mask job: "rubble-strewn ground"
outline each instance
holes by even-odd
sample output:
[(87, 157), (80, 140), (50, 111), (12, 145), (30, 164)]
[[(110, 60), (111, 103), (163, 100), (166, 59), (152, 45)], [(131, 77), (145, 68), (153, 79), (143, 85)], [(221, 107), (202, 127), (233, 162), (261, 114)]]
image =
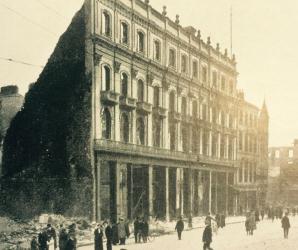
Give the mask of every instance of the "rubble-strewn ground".
[[(16, 249), (18, 245), (22, 249), (28, 249), (30, 241), (33, 235), (37, 235), (40, 231), (42, 227), (46, 226), (47, 221), (50, 223), (58, 230), (60, 224), (64, 224), (66, 227), (72, 223), (76, 223), (77, 227), (77, 237), (79, 246), (86, 245), (92, 245), (93, 238), (92, 227), (90, 223), (83, 219), (79, 218), (66, 218), (62, 216), (56, 215), (49, 215), (50, 219), (45, 221), (44, 221), (37, 217), (36, 219), (28, 221), (14, 220), (9, 219), (5, 217), (0, 217), (0, 250), (5, 249)], [(152, 221), (150, 224), (150, 231), (155, 235), (164, 235), (172, 233), (175, 227), (175, 222)], [(193, 227), (204, 227), (204, 217), (193, 218)], [(231, 217), (227, 219), (227, 223), (231, 223), (236, 222), (243, 221), (243, 217)], [(131, 233), (131, 238), (127, 241), (133, 243), (133, 231), (132, 224), (130, 225)], [(186, 230), (188, 227), (186, 221), (185, 223)]]
[[(257, 224), (257, 229), (252, 237), (246, 235), (244, 223), (239, 223), (227, 225), (224, 229), (219, 230), (218, 235), (214, 235), (212, 246), (213, 250), (283, 250), (281, 249), (290, 250), (297, 250), (298, 234), (298, 217), (290, 217), (291, 225), (289, 239), (284, 239), (280, 220), (275, 220), (274, 222), (267, 220), (262, 221)], [(167, 235), (156, 238), (153, 243), (139, 244), (135, 244), (131, 241), (125, 247), (116, 246), (112, 248), (115, 250), (125, 249), (130, 250), (182, 250), (194, 250), (203, 249), (202, 238), (203, 228), (198, 228), (183, 233), (182, 240), (178, 242), (176, 234)], [(94, 246), (86, 246), (79, 249), (84, 250), (93, 249)]]
[[(18, 245), (24, 249), (28, 248), (30, 240), (32, 239), (33, 235), (37, 235), (40, 231), (42, 227), (45, 227), (47, 222), (41, 223), (38, 217), (32, 220), (15, 220), (9, 219), (5, 217), (0, 217), (0, 250), (5, 249), (15, 249)], [(83, 219), (79, 218), (66, 218), (62, 216), (58, 215), (49, 215), (50, 218), (48, 222), (52, 224), (57, 230), (60, 224), (64, 224), (66, 227), (72, 223), (76, 223), (77, 227), (77, 236), (80, 241), (85, 241), (90, 240), (90, 236), (91, 226), (88, 222)]]

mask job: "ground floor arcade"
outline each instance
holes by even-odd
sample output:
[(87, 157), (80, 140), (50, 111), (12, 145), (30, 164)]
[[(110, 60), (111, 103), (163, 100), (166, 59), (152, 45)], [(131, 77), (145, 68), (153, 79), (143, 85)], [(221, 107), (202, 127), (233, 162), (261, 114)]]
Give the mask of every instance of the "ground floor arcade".
[(219, 213), (232, 214), (236, 213), (236, 199), (235, 192), (233, 188), (234, 182), (234, 171), (206, 167), (205, 165), (201, 167), (187, 166), (181, 165), (181, 167), (158, 164), (140, 164), (131, 160), (127, 162), (104, 159), (99, 156), (96, 164), (95, 203), (95, 211), (97, 220), (101, 220), (110, 218), (117, 219), (121, 217), (132, 219), (137, 216), (155, 217), (168, 220), (176, 218), (180, 215), (187, 217), (192, 216), (206, 215), (209, 211), (213, 214)]

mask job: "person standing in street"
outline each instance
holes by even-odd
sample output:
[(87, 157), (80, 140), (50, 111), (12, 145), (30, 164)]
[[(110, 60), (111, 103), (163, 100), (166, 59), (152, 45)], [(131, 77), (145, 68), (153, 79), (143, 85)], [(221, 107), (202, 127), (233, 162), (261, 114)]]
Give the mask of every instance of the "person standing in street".
[(261, 217), (263, 221), (265, 213), (264, 209), (263, 208), (261, 211)]
[(253, 235), (253, 231), (257, 228), (256, 227), (255, 212), (252, 211), (250, 215), (249, 222), (250, 235)]
[(184, 223), (182, 219), (182, 216), (180, 216), (179, 219), (176, 224), (175, 229), (176, 230), (178, 235), (178, 239), (181, 240), (181, 236), (184, 229)]
[(125, 223), (123, 218), (120, 218), (120, 220), (118, 224), (118, 234), (120, 242), (120, 245), (125, 245), (126, 238), (127, 236), (126, 227), (126, 223)]
[(96, 229), (94, 231), (94, 242), (95, 250), (103, 250), (103, 232), (102, 228), (100, 224), (98, 224)]
[(138, 235), (139, 231), (139, 226), (140, 228), (139, 221), (139, 217), (137, 216), (134, 221), (133, 225), (134, 227), (134, 231), (135, 243), (139, 243)]
[(285, 215), (282, 219), (281, 221), (283, 230), (284, 232), (284, 238), (287, 239), (288, 239), (288, 235), (290, 226), (290, 222), (288, 217), (288, 213), (289, 212), (285, 213)]
[(29, 249), (34, 250), (39, 250), (39, 245), (37, 239), (36, 235), (35, 237), (34, 235), (31, 241), (30, 246), (31, 248)]
[(205, 221), (206, 225), (206, 226), (204, 230), (202, 240), (204, 244), (203, 246), (203, 250), (212, 250), (212, 247), (211, 249), (210, 245), (212, 241), (212, 233), (211, 222), (208, 220)]
[(45, 228), (44, 227), (40, 233), (39, 232), (38, 239), (39, 249), (42, 250), (48, 250), (48, 238), (47, 229)]
[(105, 229), (105, 233), (107, 241), (106, 243), (107, 247), (107, 250), (112, 250), (113, 233), (112, 226), (112, 225), (110, 221), (109, 221)]
[(60, 225), (59, 236), (59, 249), (61, 250), (65, 250), (66, 244), (67, 244), (68, 236), (66, 230), (62, 224)]

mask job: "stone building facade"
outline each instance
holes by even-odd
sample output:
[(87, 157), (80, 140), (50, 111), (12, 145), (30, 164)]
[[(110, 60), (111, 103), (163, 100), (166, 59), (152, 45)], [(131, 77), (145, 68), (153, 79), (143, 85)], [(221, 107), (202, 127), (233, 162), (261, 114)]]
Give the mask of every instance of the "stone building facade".
[[(266, 165), (268, 141), (268, 115), (265, 105), (262, 110), (245, 101), (243, 93), (237, 89), (237, 73), (235, 57), (229, 57), (227, 51), (221, 53), (219, 43), (214, 49), (209, 38), (204, 43), (198, 30), (192, 27), (182, 27), (179, 22), (179, 15), (174, 22), (167, 17), (166, 6), (161, 13), (150, 6), (149, 1), (131, 0), (114, 1), (110, 0), (90, 1), (86, 6), (90, 15), (88, 19), (92, 39), (87, 43), (86, 60), (91, 69), (93, 84), (93, 149), (95, 182), (94, 187), (94, 215), (97, 219), (122, 216), (132, 218), (137, 215), (148, 215), (168, 219), (181, 214), (195, 216), (209, 212), (231, 214), (256, 207), (260, 188), (266, 175)], [(265, 111), (267, 120), (262, 121)]]
[(298, 206), (298, 197), (297, 193), (298, 187), (297, 183), (298, 179), (298, 172), (297, 168), (298, 164), (298, 141), (296, 138), (292, 146), (276, 147), (269, 147), (269, 169), (272, 174), (270, 180), (268, 188), (268, 203), (272, 205), (279, 205)]
[(23, 104), (23, 96), (19, 94), (19, 91), (17, 86), (12, 85), (8, 85), (8, 86), (1, 87), (0, 98), (0, 177), (1, 175), (2, 149), (2, 145), (4, 138), (4, 137), (12, 119), (15, 115), (21, 108)]

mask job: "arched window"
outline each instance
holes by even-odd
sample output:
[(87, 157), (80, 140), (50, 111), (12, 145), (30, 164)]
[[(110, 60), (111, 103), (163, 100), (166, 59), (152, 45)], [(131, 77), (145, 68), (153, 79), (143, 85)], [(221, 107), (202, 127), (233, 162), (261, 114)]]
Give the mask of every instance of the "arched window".
[(187, 56), (186, 55), (182, 55), (181, 62), (181, 72), (183, 73), (187, 73), (188, 64), (187, 61)]
[(137, 91), (138, 95), (138, 100), (139, 102), (143, 102), (144, 100), (144, 83), (141, 79), (139, 80), (138, 81), (138, 87)]
[(143, 118), (139, 117), (141, 118), (138, 118), (136, 122), (137, 136), (137, 143), (141, 145), (145, 145), (145, 126)]
[(121, 24), (121, 40), (123, 44), (128, 44), (129, 40), (129, 27), (127, 23), (123, 22)]
[(171, 112), (175, 111), (175, 94), (173, 90), (170, 94), (169, 101), (169, 111)]
[(159, 41), (157, 40), (155, 40), (154, 43), (154, 56), (155, 54), (154, 58), (155, 60), (160, 61), (161, 57), (161, 46)]
[(181, 108), (182, 116), (186, 116), (187, 112), (187, 108), (186, 99), (187, 98), (183, 97), (182, 100)]
[(104, 109), (103, 113), (102, 114), (102, 120), (101, 118), (102, 126), (102, 138), (107, 139), (111, 139), (111, 117), (110, 113), (108, 109)]
[(125, 142), (126, 143), (130, 142), (129, 141), (129, 119), (127, 114), (125, 113), (123, 113), (121, 117), (121, 121), (120, 134), (121, 141)]
[(121, 95), (125, 97), (127, 97), (128, 93), (128, 78), (127, 74), (123, 73), (121, 75)]
[(145, 37), (143, 32), (139, 31), (137, 34), (138, 38), (138, 51), (143, 53), (145, 48)]
[(160, 91), (159, 87), (155, 86), (154, 89), (154, 107), (159, 107), (159, 99)]
[(176, 67), (176, 53), (175, 49), (170, 48), (172, 49), (169, 50), (169, 66), (174, 67)]
[(107, 91), (111, 89), (111, 71), (109, 67), (108, 66), (104, 66), (103, 75), (103, 81), (104, 87), (103, 85), (103, 90), (106, 90)]
[(107, 13), (109, 12), (104, 11), (103, 14), (103, 25), (102, 23), (103, 31), (104, 35), (109, 36), (111, 36), (111, 16)]
[(192, 106), (192, 114), (193, 118), (197, 118), (197, 102), (195, 101), (193, 101)]

